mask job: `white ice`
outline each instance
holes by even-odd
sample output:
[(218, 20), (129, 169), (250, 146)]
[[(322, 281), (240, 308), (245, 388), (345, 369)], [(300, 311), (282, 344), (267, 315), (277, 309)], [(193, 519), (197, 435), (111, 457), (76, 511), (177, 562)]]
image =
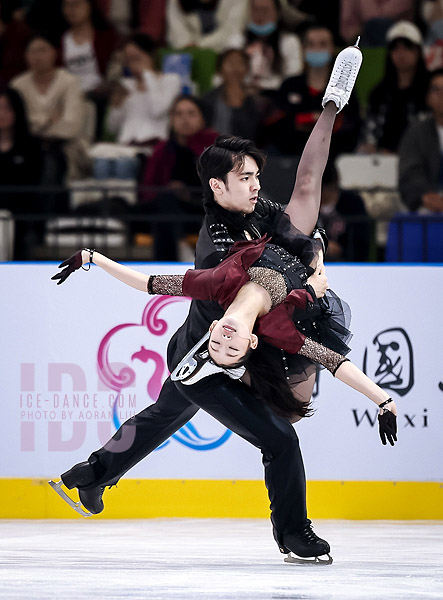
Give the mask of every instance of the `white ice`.
[(316, 533), (330, 541), (334, 562), (331, 566), (286, 565), (272, 538), (270, 524), (266, 520), (200, 519), (99, 520), (80, 518), (76, 520), (0, 520), (0, 599), (101, 599), (111, 600), (124, 598), (165, 600), (174, 599), (296, 600), (307, 599), (338, 600), (443, 599), (443, 522), (344, 521), (318, 520), (314, 523)]

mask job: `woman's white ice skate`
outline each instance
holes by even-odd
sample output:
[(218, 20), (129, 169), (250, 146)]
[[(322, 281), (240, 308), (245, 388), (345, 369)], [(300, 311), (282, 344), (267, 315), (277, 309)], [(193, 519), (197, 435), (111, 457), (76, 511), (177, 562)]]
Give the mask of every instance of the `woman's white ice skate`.
[(337, 107), (337, 113), (341, 111), (348, 102), (356, 80), (362, 61), (362, 53), (358, 45), (360, 37), (358, 37), (356, 44), (346, 48), (339, 53), (335, 61), (332, 71), (322, 102), (322, 106), (325, 107), (326, 103), (331, 101), (335, 103)]

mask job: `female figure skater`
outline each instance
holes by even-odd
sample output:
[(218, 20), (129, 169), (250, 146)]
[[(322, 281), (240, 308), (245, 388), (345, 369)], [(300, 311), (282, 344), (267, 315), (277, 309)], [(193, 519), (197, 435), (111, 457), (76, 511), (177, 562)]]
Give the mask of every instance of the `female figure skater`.
[[(63, 281), (75, 270), (85, 264), (93, 262), (124, 283), (139, 290), (154, 294), (189, 296), (194, 299), (218, 302), (225, 311), (223, 317), (210, 325), (206, 359), (229, 370), (243, 365), (247, 368), (249, 354), (257, 348), (259, 338), (289, 354), (298, 354), (322, 365), (340, 380), (365, 395), (380, 407), (379, 420), (381, 441), (386, 445), (386, 438), (392, 446), (396, 440), (396, 407), (392, 398), (343, 355), (306, 335), (307, 327), (316, 338), (326, 337), (330, 345), (349, 350), (341, 338), (349, 333), (343, 325), (344, 319), (338, 310), (333, 317), (328, 305), (321, 309), (314, 291), (308, 283), (308, 269), (313, 272), (313, 262), (320, 271), (324, 268), (318, 242), (297, 232), (293, 237), (287, 241), (289, 246), (298, 247), (301, 259), (292, 255), (284, 249), (269, 242), (263, 237), (256, 241), (235, 243), (228, 258), (212, 269), (188, 270), (185, 275), (146, 275), (115, 262), (94, 250), (82, 249), (60, 265), (65, 269), (52, 277), (56, 280)], [(286, 392), (275, 399), (267, 395), (251, 376), (247, 380), (253, 387), (253, 391), (265, 402), (269, 401), (276, 411), (293, 421), (308, 414), (308, 403), (292, 396), (288, 381)], [(265, 373), (267, 379), (286, 381), (284, 369)], [(335, 295), (330, 297), (338, 307), (338, 300)], [(199, 358), (204, 360), (205, 355), (200, 353)]]

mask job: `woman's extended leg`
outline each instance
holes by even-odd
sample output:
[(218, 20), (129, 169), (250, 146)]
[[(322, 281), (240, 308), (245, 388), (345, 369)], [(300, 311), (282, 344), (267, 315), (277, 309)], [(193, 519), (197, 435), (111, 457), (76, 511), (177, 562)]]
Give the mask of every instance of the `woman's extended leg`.
[(320, 204), (322, 175), (328, 158), (332, 133), (336, 115), (346, 104), (353, 89), (362, 60), (361, 52), (357, 45), (346, 48), (339, 53), (334, 64), (330, 79), (322, 103), (324, 109), (312, 131), (304, 149), (298, 168), (294, 189), (286, 211), (290, 218), (293, 225), (307, 235), (311, 235), (317, 221)]
[(296, 180), (290, 201), (287, 206), (285, 211), (289, 216), (292, 224), (307, 235), (311, 234), (317, 221), (320, 206), (322, 177), (328, 159), (332, 132), (337, 112), (337, 108), (334, 102), (328, 102), (313, 129), (305, 147), (298, 166)]

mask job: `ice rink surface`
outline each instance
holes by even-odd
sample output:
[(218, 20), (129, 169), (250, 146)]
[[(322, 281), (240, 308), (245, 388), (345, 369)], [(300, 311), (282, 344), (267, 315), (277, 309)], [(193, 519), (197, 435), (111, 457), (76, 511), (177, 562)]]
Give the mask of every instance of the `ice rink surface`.
[(344, 521), (318, 520), (313, 523), (316, 533), (330, 542), (334, 564), (327, 566), (286, 564), (273, 541), (269, 522), (265, 520), (196, 520), (192, 519), (144, 520), (79, 520), (0, 520), (0, 596), (1, 600), (16, 599), (159, 599), (306, 600), (310, 599), (371, 600), (443, 599), (443, 522)]

